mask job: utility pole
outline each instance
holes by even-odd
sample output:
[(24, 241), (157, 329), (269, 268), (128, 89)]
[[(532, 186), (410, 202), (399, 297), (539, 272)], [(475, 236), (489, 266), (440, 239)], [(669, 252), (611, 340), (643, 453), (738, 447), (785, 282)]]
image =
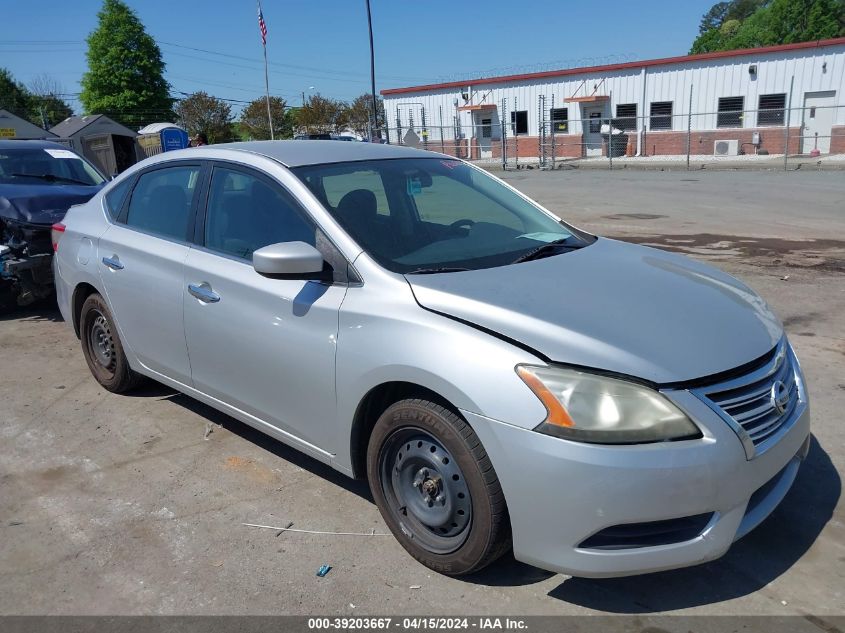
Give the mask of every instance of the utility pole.
[[(375, 81), (374, 49), (372, 23), (371, 15), (370, 0), (365, 0), (366, 4), (367, 12), (369, 35), (370, 57), (371, 90), (372, 106), (372, 128), (378, 128), (378, 116), (376, 96)], [(370, 139), (372, 142), (372, 134)]]

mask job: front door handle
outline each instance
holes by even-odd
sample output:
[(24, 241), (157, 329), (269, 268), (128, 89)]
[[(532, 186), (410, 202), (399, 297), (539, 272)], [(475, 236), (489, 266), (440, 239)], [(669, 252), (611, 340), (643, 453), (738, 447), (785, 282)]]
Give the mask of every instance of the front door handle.
[(189, 284), (188, 289), (189, 293), (204, 303), (215, 303), (220, 301), (220, 297), (217, 293), (213, 292), (209, 284), (204, 282), (201, 284)]
[(113, 270), (120, 270), (124, 269), (124, 265), (121, 263), (116, 255), (111, 256), (113, 257), (102, 257), (102, 263), (106, 266)]

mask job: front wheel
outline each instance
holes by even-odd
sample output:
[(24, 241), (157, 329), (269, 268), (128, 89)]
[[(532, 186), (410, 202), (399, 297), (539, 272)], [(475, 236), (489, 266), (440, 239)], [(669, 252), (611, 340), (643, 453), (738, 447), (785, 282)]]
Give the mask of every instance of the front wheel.
[(80, 315), (80, 332), (83, 352), (91, 373), (101, 386), (113, 393), (123, 393), (135, 387), (142, 381), (142, 377), (130, 368), (111, 313), (103, 298), (99, 294), (93, 293), (85, 300)]
[(376, 422), (368, 447), (367, 468), (371, 490), (380, 511), (392, 533), (412, 556), (433, 570), (449, 575), (461, 575), (478, 571), (494, 561), (510, 548), (510, 526), (503, 492), (489, 458), (474, 431), (455, 413), (437, 404), (423, 400), (403, 400), (389, 407)]

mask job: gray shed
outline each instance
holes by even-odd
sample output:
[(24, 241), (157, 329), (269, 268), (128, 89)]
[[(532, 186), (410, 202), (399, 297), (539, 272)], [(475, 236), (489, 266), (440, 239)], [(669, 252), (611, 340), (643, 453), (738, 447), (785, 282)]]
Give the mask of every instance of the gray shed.
[(48, 139), (54, 139), (56, 135), (39, 127), (12, 113), (4, 109), (0, 109), (0, 139), (24, 139), (22, 140), (35, 139), (41, 140)]
[(106, 174), (119, 173), (132, 166), (142, 158), (137, 141), (137, 133), (104, 115), (71, 116), (49, 130), (62, 139), (67, 139), (70, 143), (71, 147), (96, 164)]

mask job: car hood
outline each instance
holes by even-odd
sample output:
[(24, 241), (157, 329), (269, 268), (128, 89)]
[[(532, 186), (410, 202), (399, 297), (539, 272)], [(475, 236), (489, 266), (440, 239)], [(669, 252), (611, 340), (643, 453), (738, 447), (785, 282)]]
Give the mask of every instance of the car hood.
[(0, 184), (0, 219), (32, 224), (50, 225), (61, 220), (70, 206), (86, 202), (98, 192), (102, 185), (90, 186), (67, 184)]
[(549, 360), (625, 374), (660, 384), (688, 381), (726, 371), (759, 358), (773, 348), (783, 335), (782, 325), (764, 301), (747, 286), (723, 272), (679, 255), (601, 237), (589, 246), (557, 256), (497, 268), (430, 275), (405, 275), (420, 306), (479, 326), (532, 348)]

